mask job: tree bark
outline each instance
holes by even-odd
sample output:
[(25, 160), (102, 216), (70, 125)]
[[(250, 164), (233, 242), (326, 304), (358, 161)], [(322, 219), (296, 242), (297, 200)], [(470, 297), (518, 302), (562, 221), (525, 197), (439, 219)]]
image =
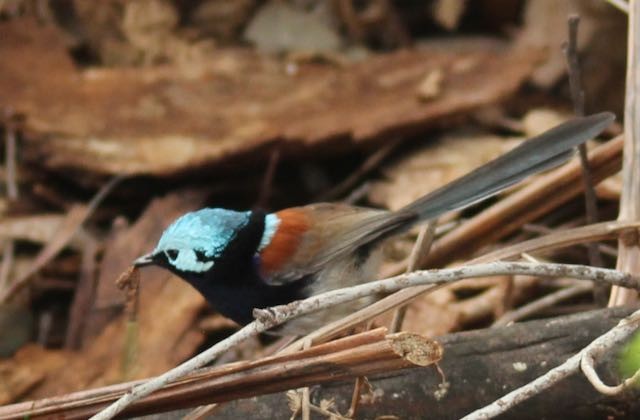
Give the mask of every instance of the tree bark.
[[(374, 388), (374, 398), (360, 405), (357, 418), (371, 419), (384, 415), (392, 415), (402, 419), (436, 418), (441, 419), (456, 419), (495, 400), (510, 391), (527, 383), (563, 362), (616, 324), (622, 318), (631, 313), (631, 308), (616, 308), (588, 312), (553, 319), (527, 322), (506, 327), (451, 334), (437, 339), (444, 346), (444, 358), (439, 364), (446, 376), (449, 387), (442, 399), (438, 400), (435, 395), (442, 379), (433, 367), (409, 369), (392, 375), (380, 375), (369, 378)], [(640, 391), (630, 391), (616, 397), (599, 395), (581, 374), (576, 374), (542, 394), (532, 398), (500, 418), (519, 419), (560, 418), (603, 419), (608, 416), (636, 418), (640, 413)], [(223, 404), (213, 417), (217, 419), (257, 418), (289, 418), (291, 414), (284, 393), (278, 393)], [(340, 412), (345, 413), (349, 407), (353, 383), (316, 386), (311, 390), (312, 403), (319, 404), (322, 399), (334, 399)], [(610, 384), (618, 383), (615, 374), (615, 353), (597, 366), (601, 377)]]

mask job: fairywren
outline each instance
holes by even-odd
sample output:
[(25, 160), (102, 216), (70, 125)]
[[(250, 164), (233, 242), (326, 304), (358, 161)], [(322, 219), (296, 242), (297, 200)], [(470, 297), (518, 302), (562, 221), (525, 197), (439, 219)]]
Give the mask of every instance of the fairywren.
[[(164, 231), (154, 251), (134, 261), (135, 266), (157, 265), (168, 269), (191, 284), (222, 314), (243, 325), (253, 321), (252, 310), (287, 303), (333, 289), (350, 286), (375, 279), (378, 267), (380, 243), (389, 237), (406, 231), (416, 224), (436, 218), (446, 212), (465, 207), (491, 196), (532, 174), (560, 165), (572, 155), (574, 147), (598, 135), (614, 120), (613, 114), (605, 112), (571, 120), (525, 142), (507, 153), (394, 212), (338, 204), (322, 203), (290, 208), (272, 213), (257, 211), (241, 212), (217, 208), (207, 208), (182, 215)], [(364, 298), (354, 303), (319, 311), (287, 322), (277, 334), (303, 334), (371, 303), (374, 298)]]

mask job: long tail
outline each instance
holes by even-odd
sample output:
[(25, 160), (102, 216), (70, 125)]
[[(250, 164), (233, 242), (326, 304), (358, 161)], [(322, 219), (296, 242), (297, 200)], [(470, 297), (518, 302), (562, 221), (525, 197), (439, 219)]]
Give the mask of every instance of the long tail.
[(525, 142), (516, 148), (452, 182), (430, 193), (401, 209), (397, 213), (412, 213), (418, 216), (418, 221), (431, 219), (439, 216), (448, 211), (463, 208), (496, 194), (530, 175), (560, 165), (573, 155), (574, 147), (598, 135), (614, 121), (615, 117), (610, 111), (583, 117), (575, 118)]

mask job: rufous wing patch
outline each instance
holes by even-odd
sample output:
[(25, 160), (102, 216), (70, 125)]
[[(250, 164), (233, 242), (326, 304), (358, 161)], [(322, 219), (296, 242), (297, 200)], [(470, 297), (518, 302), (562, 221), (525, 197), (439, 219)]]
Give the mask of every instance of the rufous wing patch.
[(263, 276), (269, 277), (269, 274), (276, 272), (286, 265), (296, 252), (303, 238), (303, 236), (309, 229), (311, 224), (308, 215), (303, 211), (299, 209), (286, 209), (276, 213), (280, 221), (276, 231), (273, 235), (269, 244), (264, 247), (260, 253), (260, 271)]

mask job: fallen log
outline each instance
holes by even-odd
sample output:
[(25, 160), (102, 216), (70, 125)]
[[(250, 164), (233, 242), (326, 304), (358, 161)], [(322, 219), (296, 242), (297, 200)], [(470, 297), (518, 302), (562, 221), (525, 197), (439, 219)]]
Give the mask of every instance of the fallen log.
[[(277, 367), (281, 357), (291, 357), (287, 369), (274, 371), (279, 380), (288, 374), (296, 380), (285, 383), (293, 388), (305, 384), (338, 382), (338, 384), (318, 386), (312, 389), (312, 402), (318, 404), (324, 399), (333, 399), (341, 412), (345, 412), (350, 403), (353, 384), (345, 379), (368, 372), (387, 372), (369, 376), (375, 391), (360, 405), (359, 418), (374, 418), (381, 415), (393, 415), (402, 418), (420, 418), (426, 415), (435, 418), (457, 418), (491, 402), (508, 392), (529, 382), (565, 360), (612, 327), (622, 318), (631, 312), (631, 308), (615, 308), (592, 311), (553, 319), (527, 322), (506, 327), (451, 334), (438, 338), (444, 349), (444, 357), (439, 364), (446, 377), (444, 386), (439, 374), (432, 368), (410, 368), (401, 372), (368, 368), (382, 364), (375, 362), (364, 363), (356, 357), (355, 368), (339, 371), (332, 368), (323, 377), (318, 370), (307, 376), (294, 373), (297, 365), (305, 372), (304, 361), (342, 352), (343, 356), (355, 353), (352, 347), (383, 346), (379, 331), (320, 346), (288, 356), (276, 356), (272, 359)], [(244, 372), (261, 372), (265, 367), (264, 361), (241, 363), (214, 369), (208, 388), (189, 381), (179, 381), (187, 392), (177, 399), (170, 389), (161, 391), (134, 405), (127, 413), (141, 415), (179, 407), (189, 407), (216, 401), (237, 400), (221, 405), (216, 418), (233, 419), (243, 416), (247, 418), (287, 418), (290, 414), (285, 394), (279, 393), (255, 397), (279, 389), (270, 381), (263, 381), (256, 387), (245, 381), (242, 386), (228, 387), (229, 376)], [(597, 393), (581, 374), (575, 375), (515, 408), (506, 418), (528, 418), (575, 416), (582, 418), (600, 418), (610, 415), (620, 416), (640, 413), (639, 391), (630, 391), (616, 397), (605, 396)], [(48, 416), (64, 413), (66, 419), (87, 416), (125, 391), (132, 384), (121, 384), (111, 387), (112, 392), (104, 393), (106, 389), (85, 391), (75, 396), (57, 397), (48, 401), (25, 402), (0, 408), (0, 419)], [(604, 380), (615, 384), (615, 355), (611, 355), (599, 369)], [(64, 411), (56, 411), (56, 398), (60, 403), (64, 397), (74, 404), (58, 406)], [(399, 368), (409, 366), (404, 360), (390, 368)], [(316, 363), (314, 367), (322, 369), (322, 363)], [(243, 398), (254, 397), (250, 401)]]
[[(437, 339), (444, 346), (444, 356), (439, 365), (446, 377), (447, 386), (442, 389), (440, 376), (432, 368), (418, 368), (369, 378), (374, 389), (372, 395), (365, 398), (359, 409), (357, 418), (374, 418), (386, 415), (404, 419), (430, 418), (439, 419), (456, 419), (494, 401), (506, 393), (527, 383), (563, 362), (597, 337), (616, 325), (619, 320), (632, 312), (631, 308), (616, 308), (592, 311), (553, 319), (527, 322), (506, 327), (450, 334)], [(640, 412), (640, 391), (630, 391), (615, 397), (598, 394), (582, 374), (576, 374), (554, 386), (547, 392), (529, 399), (501, 418), (527, 419), (558, 418), (602, 419), (609, 416), (635, 418)], [(216, 419), (258, 418), (289, 418), (291, 414), (285, 394), (279, 393), (246, 400), (238, 400), (221, 405), (214, 415)], [(340, 412), (345, 414), (350, 404), (353, 382), (313, 387), (311, 393), (313, 404), (320, 404), (321, 400), (333, 399)], [(601, 377), (609, 384), (619, 383), (615, 373), (615, 355), (611, 355), (597, 367)]]

